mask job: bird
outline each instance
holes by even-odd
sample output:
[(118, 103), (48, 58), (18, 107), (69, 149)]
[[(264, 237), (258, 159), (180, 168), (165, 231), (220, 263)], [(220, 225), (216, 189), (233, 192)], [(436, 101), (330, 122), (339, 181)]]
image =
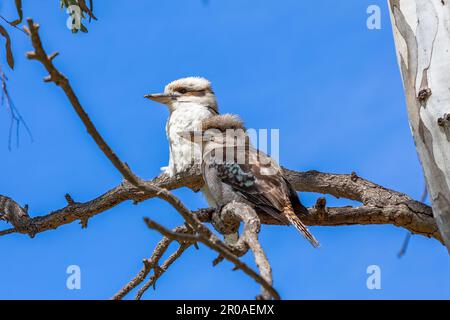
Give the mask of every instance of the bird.
[(296, 191), (287, 179), (278, 163), (271, 157), (253, 147), (247, 134), (243, 123), (238, 116), (229, 114), (216, 115), (202, 121), (201, 131), (188, 131), (179, 133), (180, 136), (201, 146), (202, 154), (202, 161), (201, 170), (205, 185), (203, 189), (209, 204), (219, 210), (232, 201), (244, 203), (254, 208), (257, 213), (262, 212), (270, 215), (284, 224), (292, 224), (314, 247), (318, 247), (319, 243), (297, 216), (297, 214), (308, 214), (307, 208), (303, 206)]
[(166, 105), (169, 111), (169, 116), (166, 125), (166, 132), (169, 143), (169, 164), (160, 169), (171, 178), (190, 169), (192, 165), (201, 163), (201, 153), (198, 145), (194, 144), (181, 138), (177, 133), (189, 130), (199, 130), (202, 120), (218, 114), (218, 106), (215, 94), (212, 89), (211, 82), (205, 78), (201, 77), (186, 77), (173, 81), (166, 86), (163, 93), (145, 95), (144, 97), (153, 101)]

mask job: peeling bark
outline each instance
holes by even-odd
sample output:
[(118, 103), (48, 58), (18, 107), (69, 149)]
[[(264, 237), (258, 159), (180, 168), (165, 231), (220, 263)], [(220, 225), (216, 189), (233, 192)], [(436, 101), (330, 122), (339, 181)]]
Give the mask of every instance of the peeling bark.
[(398, 60), (402, 76), (406, 98), (409, 121), (418, 154), (422, 165), (428, 188), (435, 218), (446, 247), (450, 251), (450, 136), (449, 128), (450, 100), (450, 2), (441, 0), (388, 0), (393, 28)]

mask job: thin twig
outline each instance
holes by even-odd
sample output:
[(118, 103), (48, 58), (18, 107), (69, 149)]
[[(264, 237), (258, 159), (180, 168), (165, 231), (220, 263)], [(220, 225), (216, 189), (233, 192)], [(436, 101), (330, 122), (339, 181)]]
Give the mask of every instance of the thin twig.
[(157, 231), (164, 236), (181, 241), (198, 242), (202, 243), (211, 249), (217, 252), (222, 256), (229, 261), (234, 264), (236, 269), (240, 269), (253, 279), (264, 287), (275, 300), (279, 300), (281, 298), (277, 292), (267, 280), (253, 270), (235, 256), (220, 240), (216, 239), (213, 241), (209, 241), (203, 237), (198, 235), (184, 234), (174, 232), (167, 229), (149, 218), (145, 218), (145, 221), (148, 227)]
[[(408, 249), (412, 234), (411, 232), (407, 232), (401, 248), (397, 255), (398, 258), (402, 258), (406, 253)], [(426, 185), (425, 186), (420, 199), (420, 202), (425, 203), (426, 199), (428, 195), (428, 191)]]
[(2, 15), (0, 15), (0, 19), (1, 19), (11, 26), (12, 27), (25, 34), (27, 33), (22, 29), (16, 25), (12, 24), (12, 22), (8, 20)]
[(187, 249), (191, 246), (191, 243), (185, 243), (180, 244), (180, 245), (175, 252), (171, 254), (157, 270), (150, 278), (138, 291), (135, 297), (135, 300), (140, 300), (145, 292), (151, 287), (155, 288), (156, 281), (164, 274), (167, 270), (184, 252)]
[(7, 78), (0, 65), (1, 92), (2, 90), (1, 103), (0, 103), (3, 107), (5, 105), (10, 114), (10, 124), (8, 138), (8, 150), (12, 151), (12, 144), (14, 129), (15, 126), (16, 147), (20, 146), (19, 145), (19, 139), (20, 135), (19, 134), (20, 127), (22, 124), (30, 138), (31, 142), (34, 140), (30, 129), (25, 121), (16, 107), (9, 93), (7, 86)]
[[(137, 275), (122, 288), (119, 292), (114, 295), (113, 300), (119, 300), (126, 296), (127, 294), (142, 283), (145, 279), (152, 269), (155, 270), (155, 274), (158, 273), (159, 267), (158, 265), (161, 258), (167, 250), (173, 241), (173, 239), (167, 237), (163, 237), (163, 239), (158, 243), (153, 252), (150, 258), (143, 260), (143, 266)], [(175, 227), (174, 232), (180, 233), (189, 232), (186, 226)]]
[(401, 249), (398, 253), (397, 256), (398, 258), (402, 258), (406, 253), (411, 237), (412, 234), (409, 232), (408, 231), (403, 242)]
[(44, 49), (38, 32), (39, 29), (39, 25), (34, 23), (32, 19), (27, 18), (28, 28), (24, 27), (26, 32), (30, 35), (35, 52), (27, 52), (27, 58), (41, 62), (49, 74), (44, 80), (55, 83), (58, 86), (62, 88), (69, 100), (73, 108), (82, 121), (85, 126), (87, 131), (91, 136), (102, 151), (116, 168), (125, 178), (127, 180), (134, 185), (138, 185), (140, 183), (139, 178), (134, 175), (126, 164), (121, 161), (115, 153), (109, 146), (100, 134), (79, 101), (69, 81), (53, 64), (53, 58), (55, 58), (57, 54), (48, 55)]

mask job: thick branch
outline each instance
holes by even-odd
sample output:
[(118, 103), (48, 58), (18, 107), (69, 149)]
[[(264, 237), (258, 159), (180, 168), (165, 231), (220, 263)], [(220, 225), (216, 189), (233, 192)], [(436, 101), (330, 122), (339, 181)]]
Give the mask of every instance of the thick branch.
[[(415, 234), (419, 234), (430, 238), (434, 238), (442, 243), (442, 239), (440, 235), (433, 217), (431, 215), (431, 209), (422, 211), (415, 211), (405, 204), (398, 205), (388, 205), (384, 207), (367, 206), (353, 207), (330, 207), (326, 209), (327, 214), (325, 215), (313, 208), (309, 208), (309, 215), (301, 216), (302, 222), (310, 226), (331, 226), (354, 225), (369, 225), (390, 224), (404, 228)], [(280, 223), (267, 215), (261, 217), (262, 223), (277, 225)]]
[[(286, 175), (298, 191), (316, 192), (364, 202), (369, 205), (360, 207), (328, 208), (328, 215), (322, 218), (314, 209), (310, 209), (310, 215), (301, 217), (305, 224), (312, 226), (330, 226), (364, 224), (393, 224), (406, 229), (414, 233), (434, 238), (441, 241), (430, 207), (422, 203), (415, 201), (406, 195), (399, 192), (390, 190), (359, 177), (355, 180), (354, 175), (321, 173), (316, 171), (300, 172), (285, 169)], [(30, 219), (29, 228), (18, 228), (7, 230), (8, 233), (16, 232), (27, 233), (33, 229), (35, 233), (47, 231), (83, 218), (87, 219), (106, 211), (125, 201), (141, 202), (153, 197), (157, 194), (144, 193), (128, 183), (124, 182), (99, 197), (84, 203), (76, 203), (42, 216), (38, 216)], [(196, 168), (192, 168), (191, 171), (173, 178), (162, 176), (148, 182), (166, 189), (171, 190), (183, 187), (196, 188), (202, 186), (202, 180)], [(261, 222), (268, 224), (278, 224), (264, 215)], [(202, 216), (202, 220), (207, 221), (209, 217)]]
[[(129, 183), (125, 181), (98, 197), (92, 200), (82, 203), (68, 203), (68, 205), (62, 208), (41, 216), (37, 216), (29, 220), (29, 228), (20, 228), (12, 221), (14, 229), (4, 230), (9, 233), (13, 233), (17, 232), (21, 233), (30, 234), (32, 227), (36, 234), (57, 228), (63, 225), (71, 223), (78, 220), (87, 220), (94, 216), (110, 209), (125, 201), (131, 200), (136, 203), (152, 198), (156, 196), (156, 192), (149, 193), (145, 193)], [(171, 190), (179, 188), (183, 186), (192, 187), (201, 184), (201, 178), (195, 175), (194, 170), (178, 177), (180, 178), (168, 179), (163, 175), (145, 183), (152, 184), (165, 189)]]
[[(260, 220), (257, 214), (252, 208), (245, 204), (233, 201), (224, 207), (220, 213), (223, 219), (224, 220), (233, 218), (244, 223), (243, 231), (239, 238), (237, 246), (239, 248), (244, 247), (238, 243), (242, 242), (252, 250), (256, 264), (262, 277), (272, 286), (273, 283), (271, 266), (263, 249), (258, 239), (258, 235), (260, 231)], [(262, 293), (258, 298), (265, 300), (271, 299), (271, 294), (262, 286)]]
[(388, 189), (360, 177), (356, 173), (346, 174), (339, 174), (323, 173), (315, 170), (304, 172), (295, 171), (284, 168), (284, 170), (291, 182), (298, 191), (313, 192), (332, 195), (338, 198), (344, 198), (358, 201), (366, 205), (382, 206), (389, 205), (395, 205), (410, 201), (416, 202), (406, 195), (402, 193)]

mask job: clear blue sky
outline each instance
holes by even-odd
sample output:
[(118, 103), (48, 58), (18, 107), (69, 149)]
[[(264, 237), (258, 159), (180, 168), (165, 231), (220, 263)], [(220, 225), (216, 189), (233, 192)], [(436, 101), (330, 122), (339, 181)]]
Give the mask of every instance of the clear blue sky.
[[(47, 51), (61, 51), (55, 63), (69, 77), (84, 106), (112, 147), (144, 178), (152, 178), (168, 160), (168, 149), (164, 129), (167, 112), (165, 108), (143, 99), (143, 94), (160, 91), (170, 80), (191, 75), (205, 76), (213, 82), (222, 112), (239, 113), (251, 128), (279, 128), (281, 139), (281, 164), (293, 169), (345, 173), (353, 172), (418, 199), (425, 185), (407, 122), (405, 103), (385, 0), (319, 1), (277, 0), (191, 0), (113, 1), (95, 1), (95, 10), (99, 20), (88, 25), (89, 33), (73, 35), (65, 28), (66, 15), (54, 0), (24, 1), (24, 12), (41, 24), (41, 34)], [(292, 228), (265, 226), (261, 234), (261, 240), (272, 263), (275, 285), (285, 299), (339, 298), (379, 299), (384, 298), (450, 298), (450, 259), (444, 247), (434, 240), (414, 235), (405, 258), (396, 258), (407, 231), (391, 226), (311, 227), (322, 246), (316, 251)], [(162, 201), (154, 199), (136, 206), (127, 202), (90, 220), (88, 228), (83, 230), (75, 223), (29, 238), (20, 234), (0, 238), (0, 298), (108, 299), (140, 270), (142, 259), (149, 256), (161, 236), (145, 227), (142, 218), (147, 215), (171, 228), (181, 222), (177, 213)], [(46, 73), (40, 64), (25, 59), (23, 54), (31, 49), (26, 35), (11, 29), (16, 65), (15, 72), (7, 70), (11, 95), (33, 132), (33, 144), (22, 129), (20, 147), (7, 151), (8, 112), (0, 107), (0, 192), (30, 206), (30, 215), (41, 215), (65, 206), (64, 194), (69, 192), (76, 201), (88, 201), (117, 185), (122, 179), (91, 140), (61, 91), (53, 85), (41, 82)], [(235, 298), (252, 299), (259, 291), (258, 286), (241, 272), (232, 272), (229, 262), (212, 269), (213, 252), (201, 246), (200, 251), (191, 249), (159, 280), (156, 291), (149, 290), (144, 298)], [(382, 10), (382, 30), (368, 30), (366, 8), (371, 4), (379, 4)], [(66, 267), (79, 264), (82, 274), (82, 290), (66, 289)], [(368, 290), (366, 268), (370, 265), (379, 265), (382, 272), (382, 290)], [(201, 195), (178, 189), (177, 193), (191, 209), (207, 206)], [(306, 205), (312, 205), (318, 195), (305, 193), (302, 197)], [(328, 205), (346, 205), (350, 202), (328, 197)], [(2, 14), (13, 16), (11, 6), (3, 3)], [(5, 66), (4, 54), (1, 50), (0, 62)]]

